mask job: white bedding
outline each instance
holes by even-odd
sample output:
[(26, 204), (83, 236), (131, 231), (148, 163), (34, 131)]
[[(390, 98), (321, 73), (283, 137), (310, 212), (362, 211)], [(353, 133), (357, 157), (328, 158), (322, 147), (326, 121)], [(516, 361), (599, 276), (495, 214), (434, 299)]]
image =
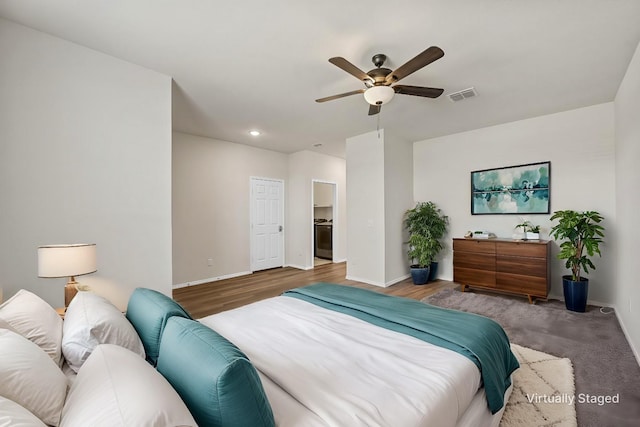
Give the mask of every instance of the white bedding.
[[(427, 426), (452, 427), (469, 418), (469, 414), (463, 415), (472, 401), (476, 402), (480, 381), (479, 369), (470, 360), (452, 351), (438, 347), (409, 336), (384, 329), (347, 315), (328, 310), (294, 298), (280, 296), (200, 319), (201, 322), (219, 332), (245, 352), (259, 372), (278, 426), (397, 426), (410, 427)], [(485, 416), (491, 416), (484, 401), (476, 405)]]

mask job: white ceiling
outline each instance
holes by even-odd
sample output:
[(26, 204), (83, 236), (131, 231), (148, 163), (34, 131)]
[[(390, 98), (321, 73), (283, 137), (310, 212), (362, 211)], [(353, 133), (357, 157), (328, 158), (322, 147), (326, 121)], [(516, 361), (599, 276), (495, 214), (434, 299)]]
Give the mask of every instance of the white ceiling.
[[(305, 149), (343, 157), (346, 138), (374, 130), (378, 125), (410, 142), (600, 103), (612, 101), (640, 39), (640, 1), (634, 0), (340, 0), (307, 1), (299, 0), (245, 0), (241, 1), (187, 0), (0, 0), (0, 16), (174, 77), (173, 130), (290, 153)], [(382, 52), (389, 57), (385, 66), (394, 69), (433, 44), (443, 49), (446, 56), (402, 80), (402, 84), (445, 88), (445, 94), (436, 100), (397, 94), (378, 116), (367, 116), (368, 105), (360, 94), (320, 104), (315, 99), (365, 87), (355, 78), (326, 61), (332, 56), (342, 56), (365, 71), (372, 69), (371, 55)], [(455, 104), (444, 95), (473, 86), (480, 95)], [(252, 128), (264, 132), (259, 138), (247, 135)]]

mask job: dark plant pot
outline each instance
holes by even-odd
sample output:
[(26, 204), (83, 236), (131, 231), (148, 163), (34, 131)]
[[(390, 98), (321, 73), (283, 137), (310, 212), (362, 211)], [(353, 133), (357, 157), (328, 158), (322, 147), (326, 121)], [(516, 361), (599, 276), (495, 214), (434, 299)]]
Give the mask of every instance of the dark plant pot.
[(432, 282), (432, 281), (436, 280), (437, 276), (438, 267), (438, 263), (437, 261), (433, 261), (430, 265), (430, 270), (428, 280), (428, 282)]
[(571, 311), (578, 312), (585, 312), (587, 303), (588, 293), (588, 286), (589, 282), (588, 278), (581, 277), (579, 281), (573, 281), (571, 275), (567, 275), (562, 277), (563, 283), (563, 289), (566, 308)]
[(414, 285), (423, 285), (427, 283), (429, 278), (430, 267), (423, 268), (416, 265), (411, 265), (410, 268), (411, 275)]

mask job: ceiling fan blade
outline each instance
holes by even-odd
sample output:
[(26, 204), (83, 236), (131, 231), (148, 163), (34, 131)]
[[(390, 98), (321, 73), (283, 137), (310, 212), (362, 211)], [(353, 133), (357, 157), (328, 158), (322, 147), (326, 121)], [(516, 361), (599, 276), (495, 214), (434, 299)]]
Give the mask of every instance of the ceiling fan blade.
[(347, 60), (341, 57), (333, 57), (329, 59), (329, 62), (335, 65), (350, 74), (354, 76), (363, 82), (367, 80), (373, 82), (373, 80), (370, 76)]
[(444, 51), (438, 47), (432, 46), (427, 49), (409, 61), (392, 72), (387, 76), (385, 81), (388, 85), (398, 81), (407, 76), (444, 56)]
[(438, 88), (425, 87), (402, 85), (392, 86), (396, 93), (407, 95), (411, 95), (432, 98), (436, 98), (440, 96), (444, 91), (444, 89)]
[(381, 105), (370, 105), (368, 114), (369, 116), (378, 114), (381, 110)]
[(327, 97), (318, 99), (316, 99), (316, 102), (320, 103), (340, 98), (357, 94), (364, 93), (366, 89), (360, 89), (358, 90), (352, 91)]

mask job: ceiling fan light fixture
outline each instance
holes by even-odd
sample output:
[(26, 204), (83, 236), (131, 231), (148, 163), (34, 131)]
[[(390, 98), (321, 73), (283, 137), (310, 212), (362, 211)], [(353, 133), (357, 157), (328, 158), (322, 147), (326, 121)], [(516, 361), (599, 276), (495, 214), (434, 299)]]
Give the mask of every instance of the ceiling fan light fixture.
[(395, 93), (394, 89), (388, 86), (384, 86), (374, 86), (368, 89), (364, 93), (364, 97), (367, 102), (372, 105), (382, 105), (388, 103), (393, 97)]

